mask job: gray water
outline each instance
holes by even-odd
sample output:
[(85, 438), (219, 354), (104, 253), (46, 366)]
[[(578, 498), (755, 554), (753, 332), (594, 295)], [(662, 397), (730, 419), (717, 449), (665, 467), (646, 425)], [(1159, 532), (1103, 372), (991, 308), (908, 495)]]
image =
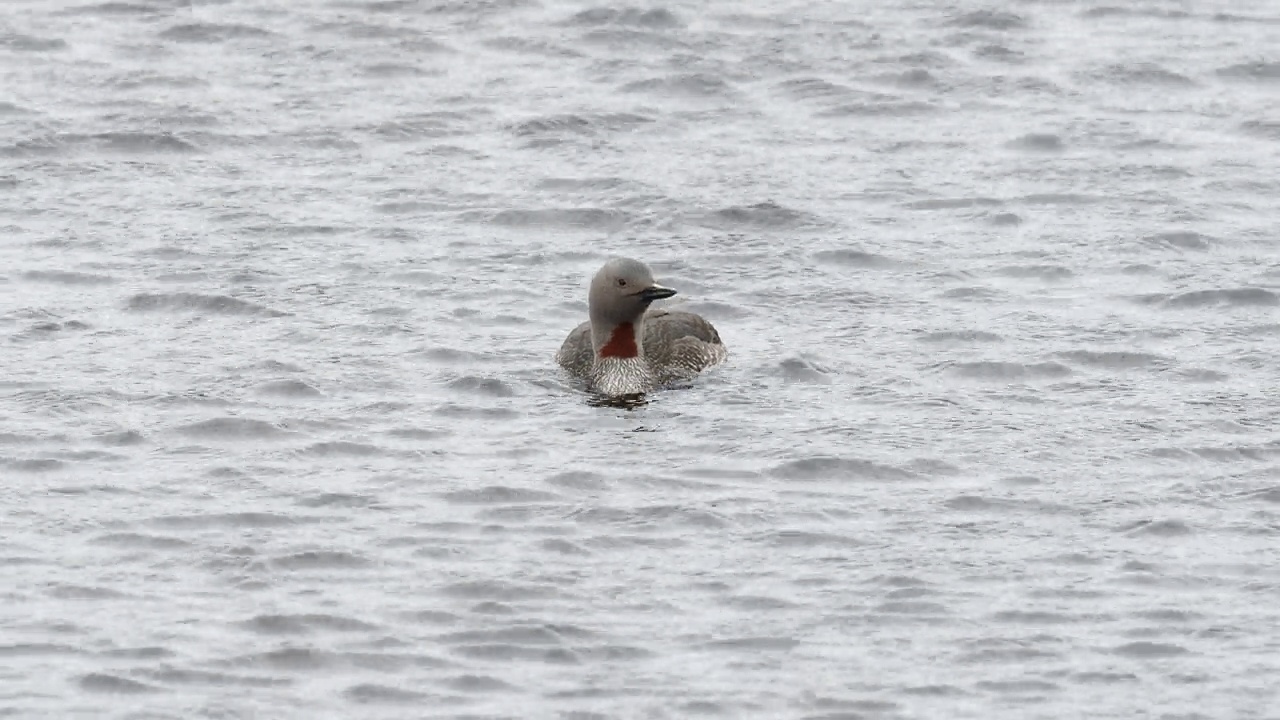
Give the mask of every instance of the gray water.
[[(1280, 7), (1270, 0), (839, 3), (668, 2), (633, 6), (543, 0), (3, 2), (0, 31), (0, 716), (23, 718), (1280, 718)], [(584, 315), (588, 276), (612, 253), (647, 260), (681, 305), (713, 320), (730, 349), (729, 363), (634, 410), (594, 406), (554, 366), (555, 348)]]

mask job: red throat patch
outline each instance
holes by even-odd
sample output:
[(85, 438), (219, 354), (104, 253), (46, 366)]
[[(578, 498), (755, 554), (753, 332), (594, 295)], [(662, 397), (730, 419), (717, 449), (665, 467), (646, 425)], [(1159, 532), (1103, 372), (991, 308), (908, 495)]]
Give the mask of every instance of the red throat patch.
[(615, 358), (634, 358), (638, 356), (638, 348), (636, 342), (634, 328), (631, 323), (622, 323), (615, 328), (609, 340), (600, 349), (598, 354), (600, 358), (610, 357)]

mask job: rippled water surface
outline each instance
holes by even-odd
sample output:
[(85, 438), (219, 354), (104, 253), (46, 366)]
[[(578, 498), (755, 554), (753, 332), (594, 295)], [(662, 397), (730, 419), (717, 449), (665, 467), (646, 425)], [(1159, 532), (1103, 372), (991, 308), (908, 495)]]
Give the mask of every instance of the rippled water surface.
[[(1280, 9), (1268, 0), (842, 3), (769, 1), (616, 5), (560, 0), (4, 1), (0, 27), (0, 716), (28, 718), (1272, 718), (1280, 705)], [(592, 406), (551, 361), (559, 342), (584, 316), (587, 278), (612, 253), (649, 261), (680, 304), (712, 319), (731, 350), (728, 364), (632, 410)]]

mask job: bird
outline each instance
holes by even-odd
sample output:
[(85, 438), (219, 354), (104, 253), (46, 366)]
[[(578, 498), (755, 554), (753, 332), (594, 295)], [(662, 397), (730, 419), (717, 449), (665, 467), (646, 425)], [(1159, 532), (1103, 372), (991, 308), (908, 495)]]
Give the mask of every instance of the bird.
[(674, 296), (678, 291), (655, 283), (650, 267), (637, 260), (622, 257), (609, 259), (594, 275), (589, 290), (589, 319), (571, 331), (556, 354), (556, 362), (572, 376), (585, 382), (591, 390), (607, 396), (640, 395), (674, 382), (691, 379), (702, 371), (725, 360), (728, 353), (715, 326), (694, 312), (650, 308), (652, 302)]

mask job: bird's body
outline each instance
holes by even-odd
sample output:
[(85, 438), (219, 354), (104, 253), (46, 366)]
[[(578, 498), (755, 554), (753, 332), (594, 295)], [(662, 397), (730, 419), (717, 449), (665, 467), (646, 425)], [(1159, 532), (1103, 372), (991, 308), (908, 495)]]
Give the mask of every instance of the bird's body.
[(593, 279), (589, 301), (591, 318), (571, 331), (556, 356), (557, 362), (572, 375), (585, 381), (593, 390), (608, 395), (627, 395), (643, 393), (672, 382), (693, 378), (704, 369), (722, 362), (727, 356), (727, 351), (713, 325), (701, 316), (689, 312), (649, 308), (652, 301), (674, 295), (676, 291), (656, 285), (647, 266), (634, 260), (618, 259), (605, 264)]

